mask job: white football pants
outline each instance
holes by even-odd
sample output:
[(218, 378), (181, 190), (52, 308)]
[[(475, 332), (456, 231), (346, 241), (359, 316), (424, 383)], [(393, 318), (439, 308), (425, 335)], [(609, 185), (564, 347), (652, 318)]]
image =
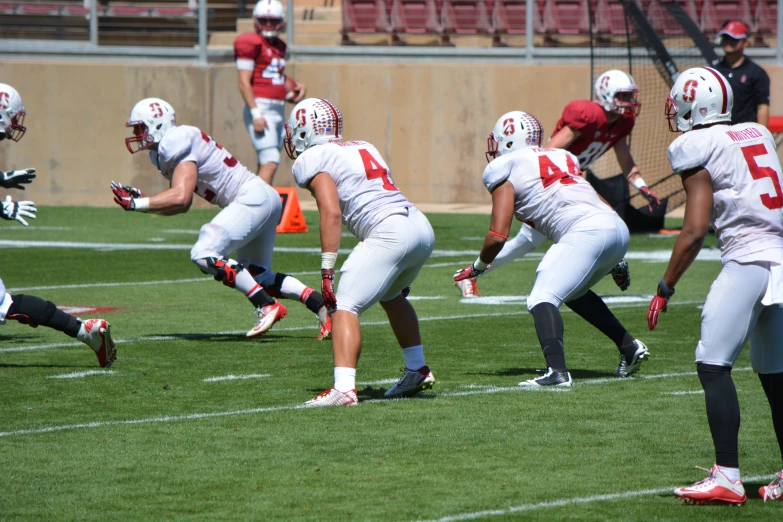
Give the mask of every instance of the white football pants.
[(485, 274), (491, 272), (516, 260), (533, 251), (544, 243), (546, 236), (536, 231), (527, 224), (523, 224), (515, 237), (504, 244), (503, 248), (490, 265)]

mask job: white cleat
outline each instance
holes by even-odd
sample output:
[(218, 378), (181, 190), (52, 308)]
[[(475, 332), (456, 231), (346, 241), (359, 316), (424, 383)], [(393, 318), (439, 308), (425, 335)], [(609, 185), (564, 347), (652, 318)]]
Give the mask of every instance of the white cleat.
[(305, 406), (309, 407), (332, 406), (353, 406), (358, 404), (357, 390), (355, 389), (345, 392), (341, 392), (334, 388), (331, 388), (324, 391), (305, 403)]
[(705, 470), (711, 473), (706, 479), (695, 483), (690, 486), (674, 489), (674, 494), (687, 503), (699, 504), (712, 503), (718, 503), (740, 505), (744, 504), (747, 498), (745, 492), (744, 487), (741, 481), (731, 482), (720, 470), (716, 463), (711, 470)]
[(628, 377), (635, 373), (639, 370), (642, 363), (651, 357), (645, 344), (638, 340), (633, 341), (636, 346), (635, 352), (630, 363), (627, 363), (624, 355), (620, 353), (620, 361), (614, 375), (617, 377)]
[(397, 383), (384, 393), (385, 397), (411, 397), (416, 395), (422, 391), (432, 388), (435, 382), (434, 376), (427, 365), (417, 370), (413, 370), (405, 368), (402, 376)]
[(80, 332), (81, 335), (76, 334), (80, 340), (91, 348), (95, 353), (101, 367), (110, 367), (116, 358), (116, 347), (111, 337), (110, 330), (110, 324), (106, 321), (102, 319), (91, 319), (82, 322), (84, 333)]
[(775, 500), (783, 500), (783, 469), (776, 476), (774, 480), (767, 485), (759, 488), (759, 495), (765, 502), (768, 500), (774, 501)]
[(246, 336), (249, 338), (257, 337), (262, 335), (272, 328), (275, 323), (283, 319), (287, 314), (287, 310), (279, 301), (261, 308), (257, 308), (256, 312), (258, 316), (255, 326), (251, 330), (247, 332)]
[(460, 290), (462, 294), (463, 298), (469, 298), (476, 297), (481, 295), (478, 287), (476, 282), (476, 278), (472, 278), (463, 280), (459, 281), (456, 281), (455, 284)]

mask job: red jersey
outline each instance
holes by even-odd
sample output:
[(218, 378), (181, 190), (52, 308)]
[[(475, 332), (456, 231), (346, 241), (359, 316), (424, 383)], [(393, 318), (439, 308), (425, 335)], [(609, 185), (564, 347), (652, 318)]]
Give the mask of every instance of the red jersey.
[(285, 100), (286, 94), (284, 73), (286, 44), (278, 38), (269, 39), (257, 33), (246, 33), (239, 36), (235, 41), (234, 46), (237, 69), (253, 71), (251, 83), (255, 97), (276, 100)]
[(567, 149), (570, 152), (578, 157), (580, 168), (584, 169), (600, 157), (611, 147), (631, 133), (635, 123), (635, 116), (622, 116), (610, 126), (607, 122), (605, 111), (598, 103), (587, 100), (576, 100), (566, 105), (560, 119), (556, 125), (553, 135), (560, 131), (566, 125), (580, 134)]

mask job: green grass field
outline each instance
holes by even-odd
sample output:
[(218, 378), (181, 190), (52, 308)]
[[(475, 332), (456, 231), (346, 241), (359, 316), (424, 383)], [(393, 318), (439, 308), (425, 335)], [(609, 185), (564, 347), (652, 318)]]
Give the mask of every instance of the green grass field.
[[(430, 519), (559, 520), (780, 520), (783, 503), (763, 503), (755, 492), (781, 465), (766, 399), (744, 351), (734, 373), (743, 412), (739, 456), (750, 500), (743, 508), (682, 506), (671, 494), (671, 488), (703, 478), (714, 457), (693, 356), (699, 334), (700, 306), (720, 269), (712, 237), (705, 252), (713, 261), (695, 261), (655, 332), (647, 331), (646, 309), (675, 239), (637, 235), (631, 240), (632, 287), (611, 305), (620, 320), (650, 348), (652, 357), (637, 377), (620, 381), (611, 377), (619, 358), (614, 345), (574, 314), (564, 310), (566, 357), (577, 385), (568, 392), (527, 391), (516, 386), (545, 365), (530, 316), (521, 302), (463, 303), (450, 278), (454, 271), (474, 259), (488, 225), (488, 216), (428, 215), (436, 231), (436, 252), (412, 288), (420, 318), (427, 359), (438, 381), (431, 393), (413, 400), (381, 400), (404, 362), (379, 306), (363, 315), (364, 349), (357, 376), (361, 404), (354, 408), (301, 409), (302, 403), (332, 384), (331, 344), (314, 341), (318, 322), (301, 304), (289, 302), (289, 315), (262, 339), (247, 341), (243, 333), (253, 325), (253, 310), (243, 296), (202, 275), (188, 257), (199, 227), (216, 213), (197, 209), (177, 218), (129, 214), (115, 208), (42, 208), (30, 229), (4, 222), (0, 230), (0, 275), (11, 292), (39, 295), (62, 306), (118, 308), (104, 314), (118, 343), (118, 358), (110, 371), (102, 371), (90, 349), (56, 331), (8, 323), (0, 331), (0, 520), (409, 520)], [(320, 256), (290, 247), (318, 248), (317, 215), (307, 212), (310, 233), (278, 236), (273, 269), (298, 275), (306, 284), (319, 285)], [(484, 296), (524, 296), (531, 290), (539, 257), (535, 255), (479, 280)], [(609, 277), (595, 288), (601, 295), (620, 295)], [(231, 375), (255, 378), (206, 381)], [(344, 237), (342, 248), (350, 248), (357, 240)]]

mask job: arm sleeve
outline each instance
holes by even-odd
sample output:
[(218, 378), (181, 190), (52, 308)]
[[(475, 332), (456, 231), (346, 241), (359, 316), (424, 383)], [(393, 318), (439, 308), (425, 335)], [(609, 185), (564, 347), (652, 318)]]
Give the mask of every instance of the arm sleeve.
[(761, 68), (759, 77), (757, 83), (755, 87), (756, 101), (756, 106), (763, 104), (770, 105), (770, 80), (768, 74)]
[(503, 183), (509, 178), (511, 171), (511, 163), (505, 158), (501, 157), (490, 162), (486, 167), (482, 176), (482, 181), (489, 192), (492, 193), (496, 187)]
[(176, 127), (167, 132), (159, 147), (159, 154), (160, 162), (165, 164), (172, 172), (180, 162), (191, 161), (197, 164), (197, 158), (193, 148), (193, 140), (197, 138), (202, 139), (197, 128)]
[(673, 171), (677, 173), (698, 167), (706, 167), (707, 161), (707, 154), (710, 148), (706, 141), (700, 144), (694, 142), (691, 134), (683, 134), (672, 143), (668, 149), (668, 156)]
[(293, 165), (292, 171), (297, 185), (303, 188), (307, 188), (309, 184), (316, 175), (326, 170), (323, 164), (323, 155), (318, 153), (318, 146), (308, 150), (297, 158)]
[(565, 106), (562, 116), (564, 124), (574, 130), (582, 130), (594, 123), (594, 120), (589, 113), (588, 106), (584, 101), (574, 101)]
[(258, 47), (248, 40), (245, 35), (241, 35), (234, 41), (234, 52), (237, 69), (242, 70), (254, 70), (257, 56)]

